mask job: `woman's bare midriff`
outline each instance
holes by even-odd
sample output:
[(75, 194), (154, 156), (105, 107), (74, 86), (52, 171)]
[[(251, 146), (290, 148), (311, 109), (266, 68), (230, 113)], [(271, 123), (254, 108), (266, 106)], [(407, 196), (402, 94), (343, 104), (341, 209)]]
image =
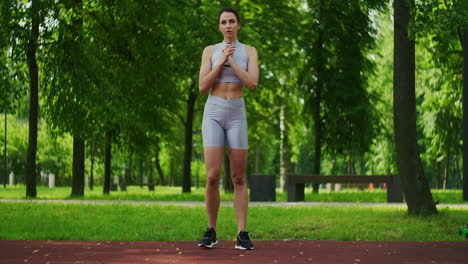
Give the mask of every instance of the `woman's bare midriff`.
[(243, 85), (236, 83), (229, 83), (219, 82), (221, 83), (216, 82), (211, 90), (211, 95), (213, 96), (217, 96), (223, 98), (227, 100), (229, 99), (233, 99), (243, 97)]

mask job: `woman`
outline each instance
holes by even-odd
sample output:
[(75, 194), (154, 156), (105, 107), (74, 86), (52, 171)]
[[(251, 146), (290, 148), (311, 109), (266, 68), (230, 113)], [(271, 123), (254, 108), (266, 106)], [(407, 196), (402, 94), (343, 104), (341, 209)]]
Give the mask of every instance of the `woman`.
[(224, 38), (223, 42), (206, 47), (203, 52), (199, 80), (199, 89), (201, 93), (210, 92), (204, 111), (202, 130), (205, 160), (207, 173), (206, 192), (206, 206), (208, 221), (208, 228), (198, 246), (211, 248), (218, 243), (216, 236), (216, 223), (220, 202), (219, 189), (220, 175), (225, 143), (228, 143), (232, 182), (234, 186), (234, 205), (236, 213), (238, 232), (236, 249), (246, 250), (254, 248), (249, 238), (246, 228), (248, 201), (248, 195), (246, 181), (246, 171), (248, 144), (247, 133), (247, 124), (243, 93), (244, 84), (252, 90), (257, 86), (259, 77), (258, 56), (255, 48), (240, 43), (237, 38), (237, 33), (240, 28), (239, 14), (233, 8), (223, 8), (218, 15), (218, 27)]

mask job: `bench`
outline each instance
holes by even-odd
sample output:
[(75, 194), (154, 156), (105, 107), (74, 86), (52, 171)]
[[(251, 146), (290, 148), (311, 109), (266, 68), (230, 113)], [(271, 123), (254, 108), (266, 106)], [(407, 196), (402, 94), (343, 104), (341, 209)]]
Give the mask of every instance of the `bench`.
[(304, 188), (306, 183), (318, 184), (323, 183), (387, 183), (387, 203), (399, 202), (403, 202), (403, 194), (401, 188), (400, 177), (397, 175), (330, 175), (288, 175), (287, 179), (288, 197), (288, 202), (293, 202), (304, 201)]

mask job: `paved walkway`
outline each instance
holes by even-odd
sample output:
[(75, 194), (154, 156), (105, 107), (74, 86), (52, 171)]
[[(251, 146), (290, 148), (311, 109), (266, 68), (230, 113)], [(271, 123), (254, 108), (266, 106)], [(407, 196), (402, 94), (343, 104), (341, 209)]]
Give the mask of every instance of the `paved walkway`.
[(141, 242), (119, 241), (108, 242), (98, 241), (0, 241), (0, 264), (29, 263), (45, 263), (49, 264), (58, 263), (70, 264), (159, 263), (220, 263), (224, 264), (237, 263), (250, 264), (276, 263), (355, 264), (466, 264), (468, 256), (468, 242), (376, 242), (334, 241), (254, 241), (255, 249), (251, 251), (244, 251), (234, 250), (234, 241), (221, 241), (216, 248), (210, 249), (198, 248), (195, 242), (163, 242), (153, 241)]
[[(29, 203), (31, 202), (36, 203), (54, 203), (77, 204), (126, 204), (159, 205), (191, 206), (203, 206), (206, 204), (201, 201), (147, 201), (125, 200), (69, 200), (47, 199), (0, 199), (0, 202)], [(347, 206), (370, 207), (380, 206), (388, 207), (405, 208), (408, 206), (404, 203), (371, 203), (349, 202), (249, 202), (249, 207), (262, 207), (266, 206), (279, 207), (290, 207), (301, 206), (305, 207), (322, 206)], [(438, 204), (437, 208), (453, 208), (468, 209), (468, 202), (463, 204)], [(224, 201), (220, 202), (222, 206), (233, 206), (233, 202)]]

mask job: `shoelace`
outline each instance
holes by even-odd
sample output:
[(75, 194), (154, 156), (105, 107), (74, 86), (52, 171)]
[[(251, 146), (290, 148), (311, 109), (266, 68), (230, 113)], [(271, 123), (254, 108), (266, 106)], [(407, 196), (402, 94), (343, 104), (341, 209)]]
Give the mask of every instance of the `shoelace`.
[(248, 232), (242, 232), (239, 234), (239, 238), (243, 241), (250, 242), (250, 238), (249, 237)]
[(207, 231), (206, 231), (202, 240), (202, 241), (207, 242), (209, 242), (211, 239), (213, 232), (214, 231), (209, 230)]

